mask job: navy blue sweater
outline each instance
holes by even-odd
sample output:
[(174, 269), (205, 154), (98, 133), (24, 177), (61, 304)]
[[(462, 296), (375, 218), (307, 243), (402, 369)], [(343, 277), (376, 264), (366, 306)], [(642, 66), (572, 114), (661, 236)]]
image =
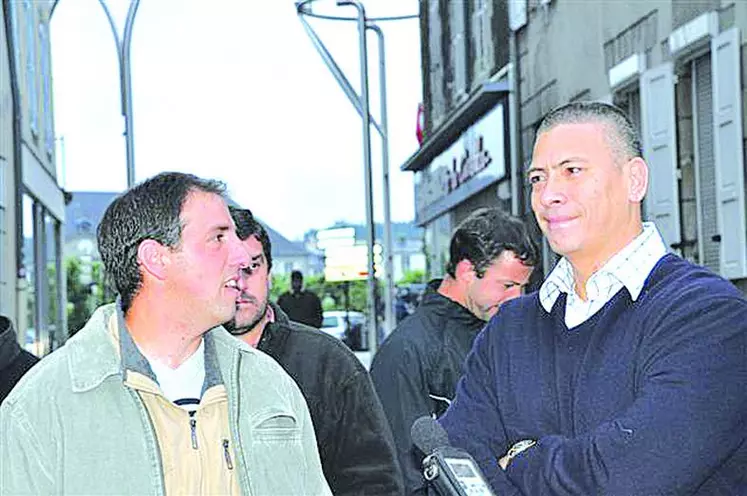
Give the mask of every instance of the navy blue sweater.
[[(569, 495), (747, 494), (747, 302), (733, 285), (712, 273), (669, 254), (656, 265), (636, 303), (623, 288), (601, 311), (570, 331), (564, 323), (565, 295), (559, 297), (549, 315), (541, 306), (537, 292), (507, 303), (478, 337), (465, 365), (465, 374), (459, 384), (455, 401), (440, 420), (454, 445), (470, 451), (499, 495)], [(521, 439), (537, 439), (538, 444), (516, 457), (505, 472), (496, 463), (509, 447)]]

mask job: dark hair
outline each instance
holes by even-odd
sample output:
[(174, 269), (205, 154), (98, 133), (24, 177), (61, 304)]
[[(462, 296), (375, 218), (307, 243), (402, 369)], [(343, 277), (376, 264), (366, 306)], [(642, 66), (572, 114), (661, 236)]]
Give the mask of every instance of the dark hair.
[(231, 206), (229, 210), (237, 229), (237, 235), (242, 242), (252, 236), (256, 236), (262, 247), (263, 253), (268, 265), (268, 270), (272, 268), (271, 240), (267, 231), (262, 224), (258, 222), (249, 209), (244, 209)]
[(618, 160), (624, 162), (643, 155), (641, 142), (639, 136), (630, 120), (623, 110), (613, 105), (602, 102), (572, 102), (554, 109), (544, 117), (537, 131), (537, 136), (561, 124), (601, 123), (608, 126), (610, 132), (605, 134), (605, 139)]
[(525, 265), (533, 267), (538, 263), (539, 251), (524, 222), (517, 218), (509, 215), (497, 208), (481, 208), (476, 210), (460, 223), (453, 233), (450, 243), (450, 259), (446, 270), (451, 277), (456, 277), (456, 267), (459, 262), (466, 259), (472, 263), (478, 277), (482, 277), (486, 269), (505, 251), (513, 252)]
[(181, 215), (183, 205), (189, 194), (196, 191), (216, 194), (225, 197), (225, 185), (219, 181), (202, 179), (194, 175), (175, 172), (165, 172), (157, 175), (133, 187), (115, 199), (107, 208), (97, 230), (98, 247), (107, 277), (120, 295), (122, 310), (126, 313), (142, 285), (142, 277), (137, 257), (138, 247), (143, 240), (152, 239), (167, 247), (175, 247), (179, 245), (183, 226)]
[(299, 270), (293, 270), (291, 273), (291, 280), (298, 280), (303, 281), (303, 273)]

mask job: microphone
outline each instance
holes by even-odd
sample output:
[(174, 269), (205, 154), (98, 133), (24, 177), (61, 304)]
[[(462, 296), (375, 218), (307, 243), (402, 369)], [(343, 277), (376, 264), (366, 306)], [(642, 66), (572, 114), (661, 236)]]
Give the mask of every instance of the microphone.
[(422, 451), (426, 456), (422, 462), (423, 474), (428, 486), (434, 489), (439, 496), (495, 496), (474, 459), (465, 451), (451, 446), (447, 433), (440, 424), (427, 415), (416, 419), (411, 428), (411, 438), (416, 447)]
[(417, 448), (427, 455), (441, 447), (450, 445), (450, 441), (448, 435), (441, 425), (430, 416), (422, 416), (413, 423), (411, 429), (411, 437), (413, 442)]

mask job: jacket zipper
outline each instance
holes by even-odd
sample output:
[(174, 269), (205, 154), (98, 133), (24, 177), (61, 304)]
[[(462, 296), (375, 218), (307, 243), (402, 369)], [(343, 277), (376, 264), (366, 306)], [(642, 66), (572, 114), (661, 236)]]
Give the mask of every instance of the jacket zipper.
[(224, 438), (223, 442), (224, 454), (227, 465), (228, 470), (233, 470), (233, 465), (229, 449), (229, 440)]
[(191, 437), (192, 447), (194, 450), (198, 449), (196, 426), (197, 422), (195, 418), (190, 418)]

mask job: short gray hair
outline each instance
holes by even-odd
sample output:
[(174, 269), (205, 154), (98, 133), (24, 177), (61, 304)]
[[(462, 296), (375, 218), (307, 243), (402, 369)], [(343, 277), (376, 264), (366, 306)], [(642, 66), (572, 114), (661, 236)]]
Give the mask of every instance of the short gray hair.
[(627, 115), (619, 108), (613, 105), (602, 102), (572, 102), (556, 108), (549, 112), (543, 119), (537, 131), (538, 138), (542, 134), (561, 124), (572, 124), (599, 123), (608, 127), (610, 133), (605, 133), (605, 139), (619, 162), (626, 162), (634, 158), (642, 157), (642, 146), (639, 136)]

